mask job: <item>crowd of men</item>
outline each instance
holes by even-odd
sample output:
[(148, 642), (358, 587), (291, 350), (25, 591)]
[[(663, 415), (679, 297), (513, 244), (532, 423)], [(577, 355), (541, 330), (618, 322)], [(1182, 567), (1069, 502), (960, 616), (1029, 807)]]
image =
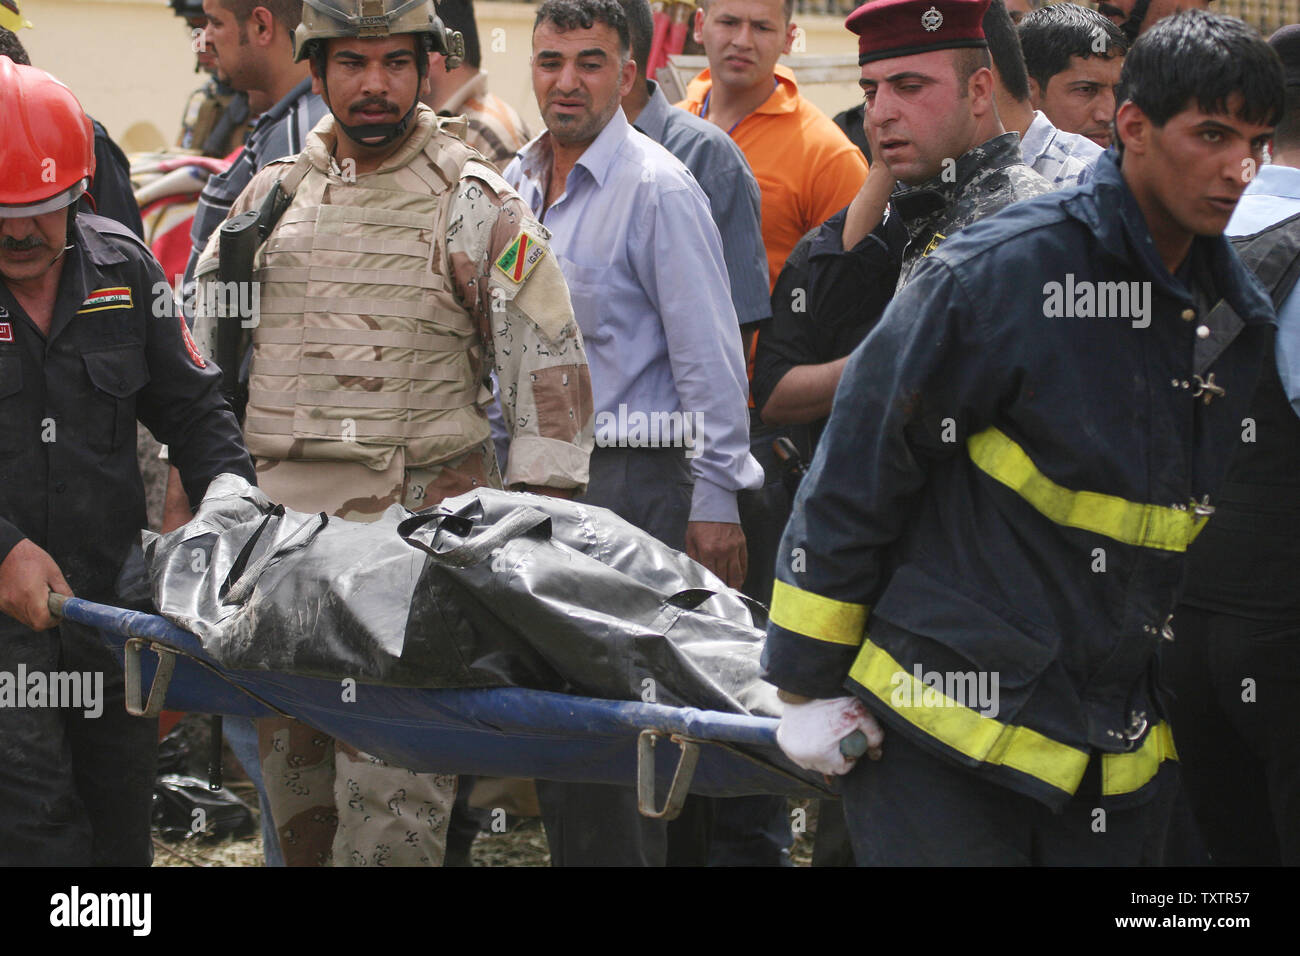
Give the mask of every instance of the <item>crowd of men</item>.
[[(770, 608), (763, 668), (785, 703), (777, 741), (794, 764), (837, 778), (842, 801), (822, 801), (815, 861), (832, 865), (1300, 863), (1299, 724), (1286, 705), (1300, 686), (1300, 596), (1291, 573), (1300, 548), (1300, 171), (1300, 25), (1264, 38), (1195, 0), (1041, 5), (1002, 0), (871, 0), (851, 14), (864, 101), (831, 119), (808, 101), (783, 57), (795, 41), (793, 0), (708, 0), (693, 21), (709, 63), (675, 107), (646, 71), (655, 25), (647, 0), (541, 0), (532, 30), (531, 80), (544, 129), (537, 135), (489, 88), (470, 0), (171, 0), (203, 42), (196, 67), (213, 74), (187, 105), (181, 147), (234, 160), (202, 188), (180, 300), (175, 302), (123, 196), (123, 158), (66, 87), (31, 64), (13, 32), (0, 32), (0, 123), (5, 129), (0, 214), (0, 670), (104, 672), (105, 715), (0, 705), (0, 863), (147, 864), (156, 722), (125, 715), (122, 673), (93, 633), (50, 614), (51, 593), (129, 606), (118, 577), (145, 522), (134, 422), (167, 443), (171, 471), (162, 531), (185, 525), (216, 474), (237, 473), (289, 508), (370, 522), (395, 502), (415, 511), (481, 486), (576, 498), (618, 514)], [(474, 779), (398, 768), (295, 720), (228, 721), (228, 737), (260, 791), (268, 863), (347, 866), (464, 864), (478, 823), (467, 801)], [(788, 865), (793, 833), (784, 797), (692, 798), (673, 824), (640, 816), (633, 788), (542, 780), (509, 784), (537, 801), (554, 865)], [(259, 313), (234, 334), (208, 293), (214, 282), (258, 289)], [(233, 257), (221, 226), (257, 212), (257, 256)], [(631, 423), (654, 414), (674, 428), (648, 444)]]

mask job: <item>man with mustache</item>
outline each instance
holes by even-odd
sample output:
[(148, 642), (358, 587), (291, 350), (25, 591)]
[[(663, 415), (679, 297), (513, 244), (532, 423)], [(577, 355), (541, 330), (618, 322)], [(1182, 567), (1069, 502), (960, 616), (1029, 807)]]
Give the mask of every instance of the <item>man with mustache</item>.
[(186, 149), (194, 149), (209, 157), (224, 158), (242, 147), (255, 119), (250, 113), (246, 92), (233, 89), (216, 78), (215, 56), (208, 50), (204, 34), (207, 21), (201, 0), (170, 0), (174, 13), (183, 19), (196, 50), (195, 72), (202, 71), (209, 75), (204, 85), (192, 93), (183, 112), (182, 127), (176, 145)]
[[(744, 371), (739, 332), (719, 237), (704, 193), (683, 165), (664, 148), (630, 126), (620, 104), (636, 79), (626, 15), (618, 0), (548, 0), (538, 8), (533, 35), (533, 86), (547, 130), (524, 148), (504, 174), (550, 231), (590, 353), (598, 426), (586, 502), (605, 507), (706, 566), (732, 588), (745, 580), (746, 540), (738, 520), (737, 493), (760, 483), (763, 472), (748, 451)], [(553, 864), (664, 865), (668, 850), (667, 826), (638, 816), (635, 790), (627, 787), (537, 781)], [(679, 424), (654, 437), (637, 431), (633, 416), (662, 416)]]
[[(372, 521), (395, 502), (417, 510), (481, 486), (506, 487), (568, 497), (585, 489), (591, 440), (591, 392), (585, 351), (548, 235), (486, 159), (464, 143), (462, 122), (440, 118), (418, 98), (428, 92), (429, 53), (437, 51), (453, 69), (461, 53), (458, 34), (445, 32), (430, 0), (306, 0), (294, 43), (295, 60), (310, 62), (313, 87), (330, 109), (296, 158), (272, 163), (255, 177), (232, 206), (232, 217), (260, 205), (277, 186), (293, 199), (260, 249), (252, 279), (261, 311), (248, 319), (251, 354), (245, 435), (266, 495), (292, 509)], [(296, 722), (262, 722), (263, 771), (287, 863), (302, 865), (436, 865), (442, 863), (456, 777), (394, 768)], [(498, 469), (485, 410), (491, 371), (498, 373), (504, 417), (512, 439), (504, 480)], [(195, 269), (201, 293), (221, 266), (215, 234)], [(196, 329), (209, 344), (215, 330), (204, 294)]]
[[(50, 616), (50, 594), (74, 595), (107, 604), (133, 606), (115, 584), (146, 521), (144, 493), (136, 457), (136, 420), (171, 447), (189, 501), (198, 503), (211, 479), (226, 471), (255, 480), (235, 419), (218, 390), (219, 373), (196, 352), (159, 267), (145, 245), (124, 225), (76, 209), (95, 173), (92, 124), (70, 91), (49, 74), (0, 56), (0, 165), (6, 172), (0, 187), (0, 537), (0, 670), (8, 691), (0, 697), (0, 865), (147, 866), (151, 861), (150, 816), (158, 722), (126, 714), (123, 670), (96, 633)], [(65, 705), (14, 705), (12, 692), (19, 669), (54, 680), (61, 672), (102, 673), (104, 693), (98, 715)]]

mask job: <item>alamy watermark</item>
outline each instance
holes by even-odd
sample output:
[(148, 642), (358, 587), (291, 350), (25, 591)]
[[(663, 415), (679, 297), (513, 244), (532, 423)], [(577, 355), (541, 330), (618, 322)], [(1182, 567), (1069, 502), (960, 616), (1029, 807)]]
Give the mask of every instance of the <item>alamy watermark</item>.
[(977, 711), (984, 717), (996, 718), (999, 712), (999, 680), (997, 672), (981, 671), (923, 671), (919, 663), (914, 665), (912, 673), (897, 671), (891, 676), (891, 704), (896, 708), (915, 707), (919, 708), (962, 707)]
[(1095, 282), (1088, 280), (1076, 281), (1074, 273), (1067, 273), (1064, 282), (1048, 282), (1043, 285), (1043, 315), (1049, 318), (1117, 318), (1130, 320), (1133, 328), (1147, 328), (1151, 323), (1151, 308), (1152, 294), (1151, 283), (1147, 281), (1133, 281)]
[(103, 712), (103, 688), (104, 676), (102, 671), (72, 672), (28, 670), (25, 664), (19, 663), (16, 672), (0, 671), (0, 709), (22, 709), (53, 708), (80, 709), (88, 720), (98, 718)]
[(595, 415), (595, 444), (599, 447), (658, 448), (684, 448), (687, 460), (698, 457), (702, 453), (703, 412), (673, 412), (629, 410), (626, 404), (620, 404), (616, 411), (602, 411)]
[(67, 893), (57, 893), (51, 896), (50, 926), (59, 928), (108, 927), (130, 928), (134, 936), (149, 936), (151, 931), (151, 894), (147, 892), (83, 892), (74, 884)]

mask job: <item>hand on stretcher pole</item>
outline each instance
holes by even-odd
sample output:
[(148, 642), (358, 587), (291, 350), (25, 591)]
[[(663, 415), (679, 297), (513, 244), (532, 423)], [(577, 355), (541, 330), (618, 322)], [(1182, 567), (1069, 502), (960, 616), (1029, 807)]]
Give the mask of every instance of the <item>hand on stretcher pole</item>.
[(812, 699), (797, 697), (782, 691), (781, 696), (785, 706), (777, 734), (777, 742), (788, 758), (800, 767), (830, 776), (848, 773), (864, 753), (874, 760), (880, 759), (884, 732), (859, 698)]

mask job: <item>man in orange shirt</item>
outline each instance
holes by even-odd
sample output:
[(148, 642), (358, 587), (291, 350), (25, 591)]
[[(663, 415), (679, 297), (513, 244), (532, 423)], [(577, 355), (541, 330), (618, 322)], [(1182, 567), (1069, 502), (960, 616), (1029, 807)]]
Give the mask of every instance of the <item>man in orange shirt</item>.
[(777, 63), (781, 54), (788, 53), (794, 37), (793, 0), (711, 0), (696, 13), (695, 40), (703, 45), (711, 66), (689, 84), (686, 100), (678, 105), (726, 130), (743, 151), (759, 183), (762, 196), (762, 228), (772, 287), (789, 253), (802, 236), (848, 204), (862, 185), (868, 168), (862, 155), (825, 114), (799, 95), (792, 72)]

